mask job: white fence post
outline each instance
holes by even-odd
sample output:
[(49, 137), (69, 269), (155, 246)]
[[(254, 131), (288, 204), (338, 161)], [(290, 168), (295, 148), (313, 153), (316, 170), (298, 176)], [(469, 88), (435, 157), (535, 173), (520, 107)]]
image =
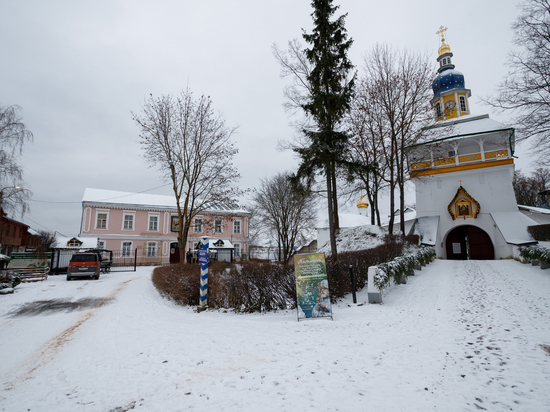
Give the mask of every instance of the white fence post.
[(381, 290), (376, 287), (374, 283), (374, 278), (376, 274), (377, 270), (377, 266), (372, 266), (368, 268), (368, 299), (369, 303), (382, 303), (382, 295)]

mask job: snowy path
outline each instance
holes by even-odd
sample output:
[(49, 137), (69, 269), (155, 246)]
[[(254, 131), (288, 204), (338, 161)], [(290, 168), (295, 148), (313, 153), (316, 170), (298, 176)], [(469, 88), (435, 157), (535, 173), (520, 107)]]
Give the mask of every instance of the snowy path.
[[(150, 268), (139, 268), (138, 272), (103, 275), (99, 281), (65, 281), (63, 277), (51, 277), (44, 283), (20, 285), (14, 295), (0, 296), (0, 345), (3, 355), (0, 364), (0, 411), (176, 411), (208, 409), (215, 411), (358, 411), (370, 409), (381, 411), (545, 411), (550, 403), (550, 356), (539, 345), (550, 345), (550, 272), (512, 261), (478, 262), (436, 261), (408, 280), (408, 284), (395, 287), (384, 297), (384, 305), (353, 305), (347, 300), (334, 307), (335, 321), (321, 319), (297, 323), (295, 312), (245, 315), (218, 312), (194, 313), (191, 309), (178, 307), (160, 298), (150, 282)], [(366, 301), (366, 291), (358, 294), (359, 303)]]

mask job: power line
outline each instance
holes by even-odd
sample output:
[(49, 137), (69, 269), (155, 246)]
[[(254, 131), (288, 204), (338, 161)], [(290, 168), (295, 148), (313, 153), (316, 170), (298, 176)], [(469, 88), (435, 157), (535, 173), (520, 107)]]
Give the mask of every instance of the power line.
[[(137, 194), (145, 193), (150, 191), (169, 186), (172, 184), (170, 183), (164, 185), (149, 189), (142, 191), (114, 197), (107, 198), (96, 200), (97, 201), (104, 201), (116, 199), (131, 196)], [(43, 203), (56, 204), (80, 204), (83, 202), (79, 201), (68, 201), (70, 202), (64, 201), (55, 201), (39, 200), (31, 199), (28, 201), (33, 202)]]

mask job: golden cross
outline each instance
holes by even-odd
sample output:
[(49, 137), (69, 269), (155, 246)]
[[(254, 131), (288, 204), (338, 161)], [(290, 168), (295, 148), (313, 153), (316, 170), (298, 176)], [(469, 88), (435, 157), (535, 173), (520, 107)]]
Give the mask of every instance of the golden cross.
[(445, 40), (444, 35), (447, 30), (447, 28), (443, 26), (440, 26), (439, 30), (436, 33), (436, 34), (441, 35), (441, 40), (443, 45), (445, 42)]
[(462, 188), (462, 180), (459, 180), (460, 185)]

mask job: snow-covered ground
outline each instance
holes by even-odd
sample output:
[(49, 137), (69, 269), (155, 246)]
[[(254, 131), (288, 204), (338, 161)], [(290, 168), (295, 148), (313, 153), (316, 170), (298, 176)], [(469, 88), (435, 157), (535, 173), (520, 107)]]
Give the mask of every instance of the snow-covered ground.
[[(384, 243), (384, 237), (386, 233), (383, 229), (377, 226), (369, 225), (365, 225), (349, 228), (341, 229), (336, 237), (337, 250), (342, 251), (356, 251), (370, 249), (380, 245)], [(318, 252), (327, 254), (328, 256), (331, 252), (330, 243), (327, 241), (324, 245), (320, 245)]]
[(547, 411), (550, 404), (550, 355), (539, 345), (550, 345), (550, 271), (512, 261), (435, 261), (411, 278), (407, 285), (396, 286), (384, 297), (384, 305), (366, 305), (366, 292), (359, 293), (357, 306), (346, 300), (334, 306), (334, 320), (324, 319), (297, 322), (295, 311), (247, 315), (209, 311), (198, 314), (190, 308), (178, 307), (162, 299), (150, 283), (151, 268), (139, 268), (136, 273), (112, 273), (94, 281), (85, 280), (68, 282), (62, 277), (51, 277), (43, 283), (19, 285), (13, 295), (0, 296), (0, 411), (175, 411), (196, 410), (225, 411), (476, 411)]

